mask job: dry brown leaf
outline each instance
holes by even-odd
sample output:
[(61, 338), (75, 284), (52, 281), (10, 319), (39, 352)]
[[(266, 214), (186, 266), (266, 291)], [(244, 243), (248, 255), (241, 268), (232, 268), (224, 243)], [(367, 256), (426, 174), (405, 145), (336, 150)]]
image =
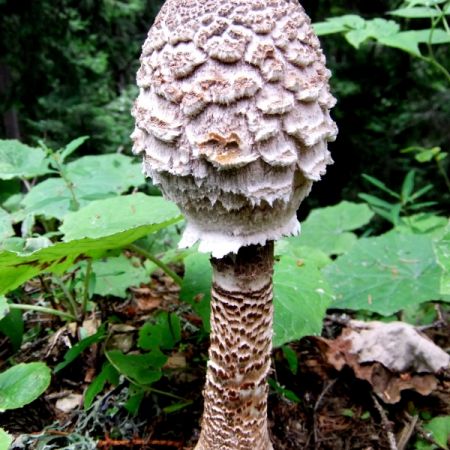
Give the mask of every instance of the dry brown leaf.
[(383, 323), (375, 321), (371, 322), (351, 321), (338, 338), (334, 340), (316, 338), (326, 361), (339, 371), (346, 365), (352, 368), (357, 378), (368, 381), (373, 387), (375, 393), (387, 403), (397, 403), (400, 399), (402, 390), (412, 389), (423, 395), (428, 395), (437, 388), (438, 382), (435, 374), (450, 365), (450, 356), (412, 326), (402, 322)]

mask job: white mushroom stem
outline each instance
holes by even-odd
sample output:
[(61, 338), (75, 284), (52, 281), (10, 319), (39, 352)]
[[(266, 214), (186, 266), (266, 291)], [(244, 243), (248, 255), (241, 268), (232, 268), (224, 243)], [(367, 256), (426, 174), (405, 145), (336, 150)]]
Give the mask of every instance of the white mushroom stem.
[(209, 357), (204, 394), (204, 408), (201, 437), (194, 450), (272, 450), (272, 445), (269, 439), (267, 421), (267, 403), (268, 387), (266, 378), (270, 368), (272, 339), (273, 306), (272, 302), (273, 242), (269, 242), (264, 246), (253, 245), (241, 248), (237, 254), (230, 254), (220, 259), (212, 258), (213, 276), (211, 307), (211, 331)]

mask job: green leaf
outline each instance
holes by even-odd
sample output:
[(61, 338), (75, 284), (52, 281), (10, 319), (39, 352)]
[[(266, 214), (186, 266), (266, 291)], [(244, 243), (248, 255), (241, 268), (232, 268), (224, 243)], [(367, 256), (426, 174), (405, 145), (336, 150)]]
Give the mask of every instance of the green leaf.
[(81, 146), (85, 141), (89, 139), (89, 136), (82, 136), (73, 140), (62, 149), (57, 152), (57, 157), (59, 157), (60, 163), (64, 163), (65, 159), (69, 156)]
[(164, 413), (169, 414), (180, 411), (181, 410), (189, 406), (194, 402), (191, 401), (180, 401), (182, 402), (177, 402), (172, 404), (168, 406), (163, 408)]
[(110, 363), (122, 374), (133, 382), (139, 385), (150, 385), (159, 380), (162, 376), (161, 368), (166, 363), (167, 357), (157, 348), (146, 354), (128, 354), (126, 355), (118, 350), (113, 350), (105, 353)]
[(299, 265), (297, 259), (284, 255), (275, 266), (274, 281), (274, 331), (273, 346), (277, 347), (291, 341), (296, 340), (308, 335), (317, 335), (321, 333), (323, 319), (333, 297), (332, 290), (315, 265), (310, 263), (303, 263)]
[(372, 195), (363, 193), (358, 193), (358, 197), (367, 202), (369, 205), (382, 208), (387, 210), (388, 211), (389, 211), (393, 208), (394, 204), (392, 204), (384, 200)]
[(0, 450), (6, 450), (10, 449), (10, 445), (12, 444), (13, 438), (10, 434), (9, 434), (2, 428), (0, 428)]
[(9, 180), (15, 178), (31, 178), (48, 173), (48, 161), (45, 152), (39, 148), (33, 148), (23, 144), (16, 140), (0, 140), (0, 179), (5, 180)]
[(440, 283), (440, 291), (441, 295), (446, 296), (450, 296), (450, 226), (448, 226), (445, 234), (439, 241), (435, 243), (435, 250), (438, 264), (440, 265), (443, 270)]
[(172, 349), (181, 340), (181, 326), (179, 317), (174, 313), (170, 313), (163, 311), (156, 315), (151, 321), (146, 323), (140, 328), (139, 333), (138, 346), (145, 350), (150, 350), (159, 348), (168, 349)]
[(431, 29), (403, 31), (391, 36), (383, 37), (379, 39), (380, 43), (387, 46), (400, 49), (420, 58), (421, 54), (419, 47), (421, 43), (425, 44), (429, 42), (432, 44), (444, 44), (450, 42), (450, 34), (443, 29), (438, 28), (433, 31)]
[(293, 375), (296, 375), (298, 371), (298, 360), (297, 353), (290, 347), (286, 345), (285, 344), (282, 348), (283, 354), (288, 364), (290, 370)]
[(357, 204), (344, 201), (335, 206), (313, 210), (302, 225), (302, 232), (299, 239), (302, 244), (313, 246), (329, 255), (345, 253), (353, 246), (357, 239), (355, 235), (349, 231), (357, 229), (368, 223), (373, 216), (373, 213), (366, 204)]
[(403, 204), (407, 203), (412, 200), (411, 195), (414, 189), (415, 170), (410, 170), (407, 174), (402, 185), (401, 192), (401, 196)]
[(400, 199), (400, 195), (386, 186), (386, 184), (374, 177), (370, 176), (366, 174), (362, 174), (362, 177), (373, 185), (377, 187), (381, 190), (387, 193), (393, 197), (397, 199)]
[(139, 411), (140, 406), (145, 395), (145, 390), (139, 386), (134, 385), (130, 385), (128, 392), (129, 396), (124, 406), (127, 411), (132, 415), (136, 415)]
[[(415, 6), (417, 7), (400, 8), (389, 12), (389, 14), (394, 16), (406, 18), (436, 18), (441, 16), (443, 12), (441, 12), (435, 8), (429, 7), (424, 7), (426, 6), (421, 7)], [(450, 12), (445, 13), (450, 15)]]
[(92, 271), (95, 275), (96, 281), (93, 293), (103, 296), (113, 296), (122, 298), (126, 298), (128, 289), (133, 286), (138, 286), (142, 283), (148, 281), (149, 277), (147, 270), (140, 264), (140, 260), (136, 258), (128, 258), (122, 254), (117, 257), (112, 257), (102, 260), (97, 260), (92, 263)]
[(209, 332), (210, 328), (209, 322), (210, 314), (211, 286), (212, 270), (209, 255), (196, 252), (186, 257), (184, 261), (185, 267), (183, 282), (180, 293), (180, 299), (191, 305), (193, 309), (202, 319), (204, 329)]
[(441, 238), (449, 222), (448, 218), (427, 213), (422, 213), (402, 218), (402, 223), (396, 227), (396, 230), (400, 232), (409, 233), (427, 234), (434, 238)]
[(24, 323), (22, 313), (20, 310), (10, 310), (9, 314), (0, 320), (0, 332), (9, 338), (14, 353), (20, 349), (22, 343), (24, 332)]
[(448, 449), (448, 441), (450, 437), (450, 416), (442, 416), (440, 417), (436, 417), (434, 418), (424, 426), (425, 429), (431, 432), (433, 436), (435, 441), (443, 447)]
[(54, 369), (54, 373), (58, 373), (66, 367), (73, 362), (88, 348), (92, 345), (96, 343), (100, 342), (106, 338), (106, 330), (104, 325), (102, 325), (95, 334), (85, 338), (80, 341), (67, 351), (62, 362), (56, 365)]
[(361, 44), (368, 39), (372, 38), (377, 39), (384, 37), (390, 36), (396, 34), (400, 29), (399, 25), (395, 22), (391, 20), (387, 20), (380, 18), (376, 18), (366, 22), (364, 28), (353, 30), (345, 34), (347, 41), (356, 48), (358, 49)]
[(282, 255), (289, 256), (296, 258), (299, 264), (306, 263), (311, 263), (318, 268), (321, 268), (332, 262), (331, 258), (323, 251), (315, 247), (301, 245), (303, 242), (302, 236), (295, 236), (293, 237), (283, 238), (276, 242), (275, 247), (275, 255), (280, 256)]
[(357, 15), (344, 15), (344, 16), (329, 18), (324, 22), (321, 22), (313, 24), (314, 30), (318, 36), (321, 36), (350, 30), (355, 29), (359, 29), (364, 28), (365, 24), (365, 20)]
[(269, 386), (273, 389), (278, 393), (282, 395), (289, 400), (295, 403), (299, 403), (300, 401), (299, 397), (292, 391), (282, 386), (275, 380), (269, 377), (268, 382)]
[(440, 283), (442, 270), (438, 265), (433, 251), (432, 240), (428, 235), (406, 234), (393, 231), (377, 237), (360, 239), (347, 254), (340, 257), (333, 263), (322, 270), (330, 284), (335, 290), (337, 299), (333, 304), (333, 308), (337, 308), (357, 310), (368, 310), (384, 315), (390, 315), (399, 311), (408, 305), (419, 304), (426, 301), (440, 299)]
[[(92, 201), (116, 196), (132, 187), (140, 186), (145, 183), (140, 164), (135, 163), (133, 158), (119, 154), (109, 154), (97, 156), (85, 156), (67, 165), (65, 170), (66, 176), (73, 185), (73, 191), (77, 200), (81, 207), (85, 206)], [(51, 218), (63, 219), (66, 214), (72, 210), (73, 196), (65, 181), (61, 178), (49, 178), (33, 187), (22, 200), (26, 212)]]
[(0, 206), (0, 241), (2, 241), (7, 238), (14, 235), (14, 231), (12, 227), (12, 219), (10, 215), (3, 209)]
[(64, 234), (64, 241), (68, 242), (76, 239), (87, 238), (100, 238), (109, 236), (142, 226), (147, 226), (152, 223), (153, 224), (162, 223), (180, 217), (178, 208), (172, 203), (165, 200), (161, 197), (151, 197), (140, 193), (130, 195), (110, 198), (93, 202), (76, 212), (69, 214), (65, 219), (63, 225), (59, 228)]
[(102, 392), (105, 386), (108, 382), (113, 385), (117, 385), (119, 382), (119, 374), (115, 368), (108, 362), (105, 362), (99, 375), (91, 382), (86, 391), (84, 397), (84, 408), (86, 409), (90, 408), (96, 396), (101, 392)]
[[(61, 229), (66, 233), (65, 239), (71, 242), (58, 243), (30, 254), (13, 251), (0, 251), (0, 296), (19, 286), (26, 281), (43, 272), (62, 273), (74, 264), (77, 260), (101, 256), (106, 250), (123, 247), (146, 235), (157, 231), (181, 220), (178, 210), (175, 205), (158, 197), (149, 197), (142, 194), (136, 194), (107, 200), (90, 205), (67, 218)], [(113, 209), (108, 211), (108, 207)]]
[(51, 372), (45, 363), (40, 362), (26, 363), (18, 364), (0, 374), (0, 411), (20, 408), (38, 398), (49, 386), (51, 379)]

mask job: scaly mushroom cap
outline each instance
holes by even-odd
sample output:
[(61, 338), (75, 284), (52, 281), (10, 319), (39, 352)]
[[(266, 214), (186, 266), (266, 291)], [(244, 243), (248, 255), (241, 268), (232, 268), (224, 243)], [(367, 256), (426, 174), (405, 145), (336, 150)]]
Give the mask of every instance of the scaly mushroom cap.
[(327, 142), (335, 140), (337, 129), (328, 112), (336, 104), (327, 84), (331, 73), (325, 68), (325, 58), (305, 12), (296, 0), (168, 0), (162, 8), (143, 46), (141, 64), (137, 77), (140, 93), (133, 110), (137, 125), (133, 134), (134, 153), (144, 153), (144, 170), (162, 190), (166, 197), (178, 204), (187, 218), (187, 225), (180, 246), (188, 247), (200, 240), (200, 250), (219, 258), (246, 245), (263, 243), (299, 232), (296, 212), (302, 200), (308, 195), (313, 181), (319, 180), (332, 160), (327, 149)]

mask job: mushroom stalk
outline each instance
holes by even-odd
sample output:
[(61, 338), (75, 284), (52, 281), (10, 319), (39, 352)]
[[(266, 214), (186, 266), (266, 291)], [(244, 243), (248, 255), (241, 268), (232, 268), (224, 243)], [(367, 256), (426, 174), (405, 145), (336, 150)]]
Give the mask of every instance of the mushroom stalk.
[(211, 331), (209, 357), (204, 394), (204, 407), (201, 436), (195, 450), (217, 450), (221, 449), (246, 450), (272, 450), (272, 445), (268, 437), (267, 414), (267, 404), (268, 386), (266, 381), (271, 359), (273, 306), (272, 302), (273, 242), (268, 242), (265, 246), (253, 245), (241, 248), (237, 254), (229, 254), (220, 259), (212, 258), (213, 276), (211, 307)]

